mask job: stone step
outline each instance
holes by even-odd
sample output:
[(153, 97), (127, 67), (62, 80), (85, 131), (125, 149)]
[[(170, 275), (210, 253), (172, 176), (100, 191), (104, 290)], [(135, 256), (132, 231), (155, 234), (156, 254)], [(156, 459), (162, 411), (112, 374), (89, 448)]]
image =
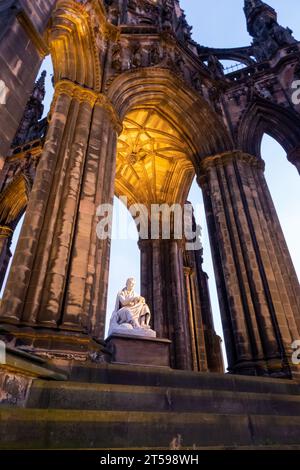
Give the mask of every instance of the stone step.
[(14, 409), (0, 409), (0, 449), (85, 449), (94, 448), (98, 449), (165, 448), (172, 448), (172, 442), (181, 442), (182, 448), (201, 448), (217, 446), (227, 447), (254, 446), (271, 446), (300, 445), (300, 417), (286, 416), (208, 414), (202, 413), (185, 413), (123, 412), (95, 411), (22, 409)]
[(164, 412), (168, 411), (185, 412), (197, 412), (227, 414), (283, 415), (288, 416), (300, 415), (300, 396), (269, 393), (240, 392), (224, 390), (219, 390), (154, 387), (149, 387), (107, 384), (96, 384), (69, 382), (63, 382), (36, 381), (31, 389), (26, 407), (32, 408), (51, 409), (122, 411), (145, 411)]
[(258, 377), (241, 376), (228, 374), (207, 373), (203, 373), (173, 370), (166, 368), (145, 367), (111, 364), (97, 364), (89, 366), (74, 366), (68, 378), (72, 381), (91, 383), (147, 386), (158, 387), (166, 387), (219, 390), (225, 390), (237, 392), (260, 393), (264, 394), (269, 393), (281, 394), (300, 395), (300, 382), (295, 380), (288, 380)]

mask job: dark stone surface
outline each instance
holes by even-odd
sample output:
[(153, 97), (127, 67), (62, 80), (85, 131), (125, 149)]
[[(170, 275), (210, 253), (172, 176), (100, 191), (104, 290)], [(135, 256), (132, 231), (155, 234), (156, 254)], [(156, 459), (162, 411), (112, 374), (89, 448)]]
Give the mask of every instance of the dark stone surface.
[(296, 381), (231, 376), (227, 375), (174, 371), (166, 368), (112, 365), (108, 364), (89, 366), (82, 364), (81, 370), (90, 375), (89, 379), (97, 378), (98, 383), (86, 382), (53, 382), (38, 380), (26, 391), (27, 401), (18, 404), (21, 408), (0, 407), (0, 449), (9, 449), (70, 449), (87, 448), (104, 449), (171, 448), (175, 438), (180, 440), (180, 448), (246, 448), (300, 446), (300, 383)]
[(91, 383), (98, 383), (148, 386), (159, 386), (171, 388), (177, 388), (206, 389), (230, 391), (236, 392), (271, 393), (292, 395), (296, 395), (300, 394), (300, 381), (283, 380), (267, 378), (241, 376), (230, 374), (202, 373), (197, 373), (186, 371), (172, 370), (156, 367), (148, 367), (111, 364), (80, 364), (75, 361), (70, 366), (70, 380), (78, 382)]
[(37, 381), (33, 384), (27, 404), (27, 408), (78, 410), (129, 411), (178, 412), (189, 412), (226, 414), (235, 415), (239, 414), (289, 416), (297, 416), (300, 408), (300, 395), (254, 392), (231, 390), (195, 388), (193, 389), (185, 387), (183, 383), (177, 387), (170, 387), (162, 386), (158, 387), (139, 385), (99, 384), (78, 383), (74, 382), (64, 383)]
[[(33, 449), (44, 448), (58, 449), (103, 448), (109, 449), (130, 448), (170, 448), (171, 442), (180, 434), (183, 447), (227, 446), (299, 444), (300, 418), (244, 416), (212, 415), (196, 413), (188, 414), (172, 413), (119, 413), (90, 411), (84, 413), (77, 411), (20, 410), (18, 417), (13, 410), (0, 411), (1, 423), (0, 428), (1, 442), (0, 447), (12, 449), (17, 448)], [(2, 433), (8, 418), (11, 422), (10, 433)], [(282, 428), (288, 429), (284, 434)]]
[(114, 334), (107, 339), (107, 349), (111, 351), (112, 354), (111, 361), (113, 363), (136, 365), (170, 367), (170, 347), (171, 341), (164, 339), (141, 337), (135, 336)]

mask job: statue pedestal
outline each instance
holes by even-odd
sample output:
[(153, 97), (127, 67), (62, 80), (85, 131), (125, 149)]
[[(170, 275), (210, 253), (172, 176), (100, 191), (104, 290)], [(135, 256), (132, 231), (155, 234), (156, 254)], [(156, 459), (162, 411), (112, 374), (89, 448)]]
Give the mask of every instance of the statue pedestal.
[(150, 337), (124, 335), (118, 334), (112, 334), (106, 341), (106, 347), (111, 351), (112, 355), (110, 361), (112, 363), (132, 365), (154, 366), (163, 367), (170, 367), (170, 347), (171, 341), (166, 339), (148, 338)]

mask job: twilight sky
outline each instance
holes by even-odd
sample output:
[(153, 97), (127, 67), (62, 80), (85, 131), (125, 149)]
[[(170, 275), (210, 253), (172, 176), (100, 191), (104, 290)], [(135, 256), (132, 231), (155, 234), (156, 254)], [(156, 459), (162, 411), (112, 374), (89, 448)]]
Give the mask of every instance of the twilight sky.
[[(299, 278), (300, 278), (300, 245), (299, 241), (300, 225), (299, 209), (300, 199), (300, 192), (299, 177), (297, 171), (286, 159), (285, 152), (271, 137), (265, 136), (262, 146), (262, 155), (266, 163), (266, 176), (282, 225)], [(205, 0), (181, 0), (181, 6), (185, 9), (188, 21), (194, 27), (193, 37), (199, 44), (215, 47), (234, 47), (248, 45), (251, 40), (247, 32), (243, 8), (244, 0), (209, 1)], [(108, 301), (108, 320), (113, 309), (117, 291), (123, 287), (127, 278), (133, 276), (137, 278), (137, 290), (139, 290), (140, 265), (136, 231), (131, 229), (134, 235), (131, 240), (113, 240), (112, 245)], [(223, 337), (216, 291), (208, 237), (201, 193), (195, 182), (191, 189), (189, 200), (200, 208), (198, 222), (203, 228), (202, 240), (204, 248), (204, 268), (209, 276), (211, 295), (216, 331)], [(296, 39), (300, 39), (300, 0), (269, 0), (269, 4), (277, 10), (280, 24), (293, 28)], [(50, 58), (46, 58), (42, 68), (48, 70), (47, 87), (47, 94), (45, 102), (45, 113), (49, 109), (52, 93), (50, 77), (52, 67)], [(127, 211), (116, 198), (115, 205), (114, 230), (117, 226), (118, 213), (122, 217), (127, 216)], [(19, 229), (14, 238), (14, 246), (18, 235)]]

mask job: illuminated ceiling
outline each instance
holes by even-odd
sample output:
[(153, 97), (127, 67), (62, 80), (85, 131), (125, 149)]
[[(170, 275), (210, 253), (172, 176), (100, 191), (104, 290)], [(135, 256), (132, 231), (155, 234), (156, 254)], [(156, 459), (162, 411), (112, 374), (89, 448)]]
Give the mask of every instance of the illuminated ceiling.
[(142, 203), (147, 205), (153, 203), (185, 203), (194, 175), (193, 165), (188, 157), (188, 148), (180, 134), (171, 123), (162, 116), (159, 111), (152, 108), (134, 109), (127, 115), (123, 123), (123, 131), (118, 140), (116, 180), (116, 194), (120, 196), (124, 195), (128, 197), (129, 203)]

